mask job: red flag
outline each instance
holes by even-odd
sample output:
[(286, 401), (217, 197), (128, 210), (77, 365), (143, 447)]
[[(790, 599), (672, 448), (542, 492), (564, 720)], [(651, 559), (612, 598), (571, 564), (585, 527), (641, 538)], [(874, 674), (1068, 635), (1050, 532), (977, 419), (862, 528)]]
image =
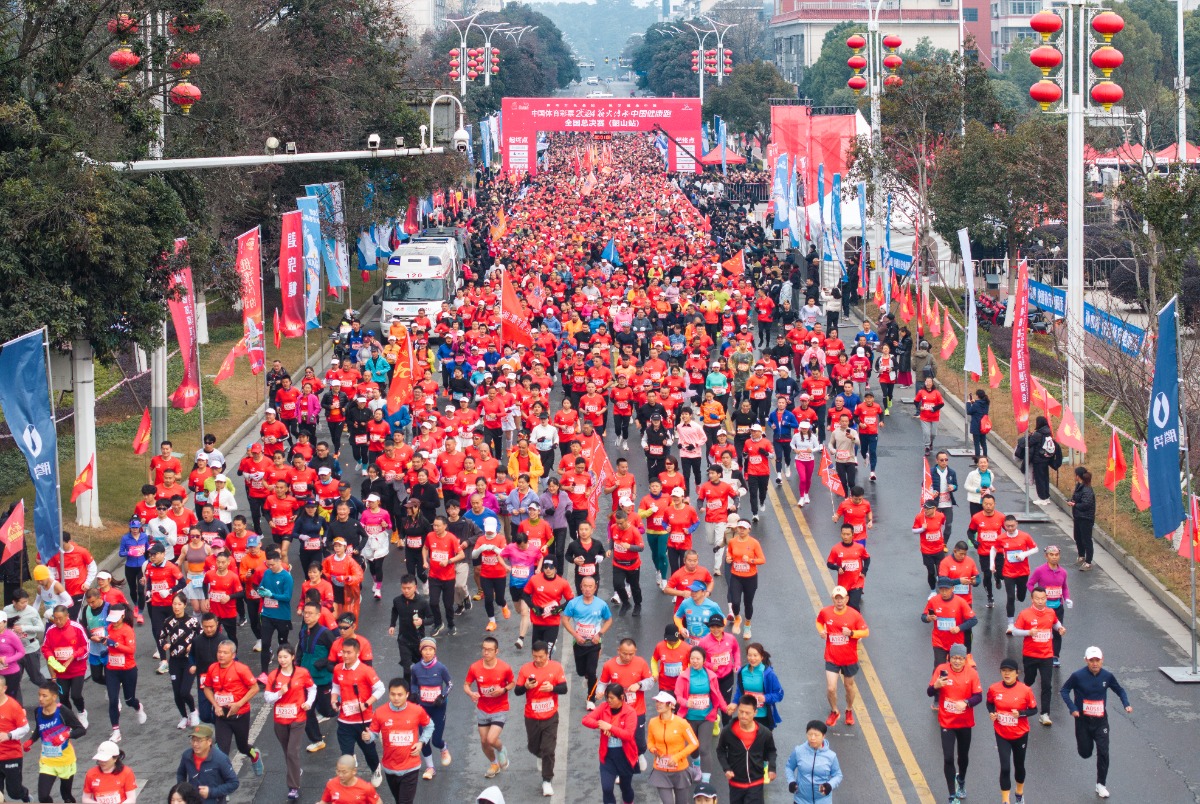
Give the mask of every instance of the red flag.
[(911, 290), (910, 286), (905, 286), (903, 294), (900, 298), (900, 303), (899, 314), (902, 321), (907, 324), (913, 317), (914, 313), (911, 296)]
[(1018, 434), (1028, 430), (1031, 405), (1032, 389), (1028, 343), (1028, 330), (1026, 324), (1028, 313), (1028, 286), (1027, 263), (1024, 259), (1018, 265), (1018, 277), (1016, 286), (1012, 333), (1011, 358), (1012, 376), (1011, 380), (1012, 406)]
[(1062, 418), (1056, 436), (1059, 445), (1084, 453), (1088, 450), (1081, 431), (1070, 407), (1060, 405), (1062, 412)]
[(81, 494), (94, 488), (94, 477), (95, 453), (93, 453), (88, 462), (88, 463), (75, 479), (70, 500), (73, 504)]
[(1131, 498), (1140, 512), (1150, 508), (1150, 496), (1146, 471), (1142, 462), (1140, 448), (1135, 445), (1133, 453), (1133, 463), (1131, 481)]
[(145, 408), (137, 431), (133, 443), (133, 450), (135, 454), (139, 455), (147, 453), (149, 447), (152, 428), (152, 419), (149, 407)]
[(273, 316), (273, 342), (275, 350), (279, 350), (281, 345), (282, 327), (279, 308), (275, 308)]
[[(935, 337), (942, 337), (943, 329), (939, 321), (939, 317), (938, 313), (942, 311), (939, 303), (935, 298), (934, 305), (927, 307), (927, 319), (931, 335)], [(948, 324), (945, 331), (950, 331)]]
[(884, 292), (882, 276), (877, 276), (876, 285), (873, 300), (877, 307), (882, 308), (884, 304)]
[(214, 378), (214, 387), (233, 375), (236, 359), (246, 353), (245, 344), (245, 340), (241, 339), (230, 351), (219, 368)]
[(733, 276), (740, 277), (744, 275), (745, 269), (744, 249), (741, 250), (731, 258), (722, 263), (723, 269), (729, 274)]
[(490, 227), (489, 232), (492, 240), (497, 240), (503, 237), (507, 231), (506, 217), (503, 209), (499, 209), (497, 216), (497, 221), (496, 225)]
[(709, 215), (704, 215), (702, 222), (702, 230), (707, 233), (707, 232), (711, 232), (711, 223)]
[(413, 361), (412, 342), (407, 327), (400, 325), (396, 339), (396, 344), (399, 350), (392, 380), (387, 393), (387, 411), (388, 415), (396, 414), (403, 405), (412, 405), (414, 394)]
[(21, 551), (24, 546), (24, 504), (23, 499), (18, 501), (10, 515), (0, 527), (0, 541), (3, 545), (3, 553), (0, 557), (0, 564), (2, 564)]
[(282, 299), (282, 307), (283, 337), (291, 338), (303, 336), (305, 322), (304, 299), (305, 287), (303, 255), (302, 214), (298, 209), (282, 214), (282, 220), (278, 269)]
[(1032, 388), (1032, 401), (1038, 404), (1046, 413), (1049, 417), (1056, 417), (1062, 414), (1063, 407), (1061, 403), (1057, 400), (1049, 393), (1035, 376), (1031, 376)]
[(944, 322), (944, 335), (941, 348), (940, 356), (943, 361), (948, 360), (958, 346), (958, 340), (948, 315), (948, 311), (943, 310)]
[[(1180, 556), (1187, 558), (1200, 559), (1200, 527), (1196, 526), (1200, 518), (1200, 502), (1196, 495), (1191, 495), (1189, 511), (1189, 515), (1184, 524), (1184, 531), (1177, 551)], [(5, 560), (8, 554), (6, 547)]]
[[(172, 296), (168, 300), (168, 306), (179, 346), (184, 369), (180, 384), (171, 397), (171, 404), (186, 413), (194, 409), (198, 403), (200, 392), (200, 372), (196, 350), (197, 339), (193, 279), (190, 265), (185, 265), (173, 273), (171, 281)], [(175, 240), (174, 253), (178, 255), (185, 252), (187, 247), (186, 237)]]
[(1127, 471), (1126, 459), (1115, 426), (1112, 430), (1104, 482), (1104, 486), (1111, 491), (1115, 491), (1118, 483), (1124, 479)]
[(416, 196), (410, 196), (403, 225), (403, 231), (407, 234), (412, 235), (418, 233), (420, 229), (418, 222), (417, 205), (417, 200)]
[(890, 295), (892, 299), (900, 301), (902, 297), (899, 283), (898, 282), (894, 273), (892, 273), (890, 282), (891, 286), (891, 291)]
[(256, 227), (237, 237), (236, 267), (241, 283), (243, 310), (244, 339), (252, 374), (260, 374), (265, 369), (265, 354), (260, 236), (260, 227)]
[(593, 476), (593, 483), (588, 500), (588, 510), (589, 522), (594, 524), (598, 518), (600, 495), (601, 491), (615, 475), (614, 471), (602, 442), (597, 440), (596, 447), (592, 453), (589, 469)]
[(528, 348), (533, 349), (533, 342), (530, 319), (522, 309), (507, 272), (502, 275), (502, 310), (501, 333), (502, 342), (516, 346), (523, 344)]
[(934, 499), (938, 496), (938, 492), (934, 488), (930, 466), (926, 456), (923, 460), (923, 472), (921, 498), (921, 504)]
[(832, 467), (826, 450), (822, 449), (819, 467), (819, 476), (823, 484), (829, 489), (831, 493), (842, 497), (846, 497), (846, 491), (840, 479)]
[(1003, 376), (999, 368), (990, 344), (987, 348), (988, 364), (988, 383), (990, 388), (994, 389), (999, 387), (1003, 380)]

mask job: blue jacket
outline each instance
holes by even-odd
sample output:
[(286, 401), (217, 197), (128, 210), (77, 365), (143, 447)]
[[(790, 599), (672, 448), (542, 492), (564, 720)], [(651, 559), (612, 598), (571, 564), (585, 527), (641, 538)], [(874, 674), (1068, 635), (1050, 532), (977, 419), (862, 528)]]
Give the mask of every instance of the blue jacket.
[(771, 412), (768, 418), (768, 422), (774, 431), (774, 441), (781, 443), (790, 442), (793, 433), (799, 427), (799, 423), (795, 415), (790, 411), (785, 409), (781, 415), (778, 409)]
[(182, 754), (176, 774), (177, 783), (186, 781), (197, 789), (202, 786), (208, 786), (209, 796), (203, 800), (204, 804), (225, 804), (230, 796), (239, 788), (240, 782), (233, 769), (229, 757), (214, 744), (210, 749), (209, 755), (197, 769), (192, 748), (188, 748)]
[[(955, 470), (948, 465), (946, 471), (946, 481), (949, 486), (956, 490), (959, 484)], [(940, 476), (936, 465), (930, 465), (930, 471), (934, 492), (939, 491), (940, 487)], [(950, 490), (950, 499), (952, 506), (957, 504), (954, 490)]]
[[(784, 691), (776, 673), (772, 667), (764, 666), (763, 680), (765, 704), (773, 723), (773, 728), (778, 726), (783, 721), (778, 712), (777, 704), (784, 699)], [(744, 664), (735, 675), (735, 684), (731, 702), (737, 704), (743, 695), (742, 682), (742, 671), (748, 666)]]
[(264, 574), (258, 590), (264, 599), (272, 599), (278, 601), (278, 606), (268, 607), (264, 604), (261, 615), (270, 618), (290, 621), (293, 589), (293, 577), (288, 571), (282, 570), (277, 573), (267, 570)]
[(842, 782), (843, 777), (837, 757), (826, 741), (819, 750), (814, 750), (805, 742), (796, 746), (786, 762), (785, 771), (788, 783), (797, 782), (798, 788), (793, 800), (797, 804), (831, 804), (833, 795), (822, 796), (818, 789), (820, 785), (827, 783), (835, 790)]
[[(125, 559), (125, 565), (134, 568), (142, 567), (146, 561), (146, 552), (150, 542), (148, 534), (143, 530), (139, 532), (140, 538), (135, 539), (130, 531), (122, 536), (119, 547), (119, 555)], [(128, 553), (131, 547), (141, 547), (140, 555), (132, 556)]]
[(1110, 689), (1118, 695), (1124, 707), (1130, 706), (1128, 695), (1111, 672), (1101, 667), (1099, 673), (1093, 675), (1088, 667), (1084, 667), (1072, 673), (1063, 686), (1060, 693), (1069, 711), (1073, 713), (1082, 711), (1084, 700), (1105, 701)]

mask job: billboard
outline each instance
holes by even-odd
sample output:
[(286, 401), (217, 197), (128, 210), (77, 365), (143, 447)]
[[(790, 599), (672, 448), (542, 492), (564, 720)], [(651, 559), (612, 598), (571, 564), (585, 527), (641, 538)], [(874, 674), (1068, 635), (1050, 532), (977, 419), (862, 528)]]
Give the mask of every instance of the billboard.
[(701, 104), (697, 98), (503, 98), (502, 106), (501, 156), (503, 170), (537, 174), (537, 135), (539, 131), (650, 132), (660, 129), (668, 135), (667, 159), (669, 171), (699, 171), (701, 112)]

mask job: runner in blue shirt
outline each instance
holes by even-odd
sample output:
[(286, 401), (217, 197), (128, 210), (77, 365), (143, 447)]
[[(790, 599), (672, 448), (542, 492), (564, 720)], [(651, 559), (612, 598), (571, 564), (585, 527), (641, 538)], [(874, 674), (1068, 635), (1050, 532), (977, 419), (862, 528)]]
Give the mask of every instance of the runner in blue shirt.
[(577, 675), (587, 681), (587, 709), (595, 708), (590, 698), (596, 686), (602, 638), (613, 624), (612, 613), (607, 603), (596, 596), (597, 584), (595, 576), (585, 576), (580, 583), (581, 594), (571, 599), (562, 611), (562, 624), (573, 640), (574, 657)]

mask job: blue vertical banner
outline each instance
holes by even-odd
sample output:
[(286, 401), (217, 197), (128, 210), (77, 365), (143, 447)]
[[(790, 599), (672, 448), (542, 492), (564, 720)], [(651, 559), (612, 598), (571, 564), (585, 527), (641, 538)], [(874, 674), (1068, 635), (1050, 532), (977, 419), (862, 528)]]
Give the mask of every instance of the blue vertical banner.
[(349, 286), (349, 261), (344, 229), (345, 219), (342, 203), (342, 183), (326, 183), (305, 186), (306, 195), (316, 198), (319, 204), (320, 218), (323, 230), (328, 229), (328, 234), (323, 234), (321, 241), (323, 245), (322, 255), (330, 288), (341, 288)]
[(793, 160), (787, 194), (789, 228), (789, 240), (792, 248), (799, 248), (801, 241), (801, 214), (798, 205), (797, 186), (800, 158), (798, 157)]
[(486, 119), (480, 122), (481, 154), (483, 164), (485, 168), (490, 168), (492, 155), (491, 152), (492, 147), (491, 142), (491, 130), (489, 122)]
[(817, 180), (817, 201), (820, 231), (818, 234), (821, 244), (822, 256), (822, 260), (831, 260), (832, 256), (828, 250), (828, 244), (826, 238), (826, 228), (824, 214), (825, 186), (824, 174), (825, 168), (822, 162), (818, 167)]
[(885, 230), (885, 242), (883, 256), (883, 276), (885, 304), (885, 310), (890, 310), (891, 298), (892, 271), (891, 248), (891, 226), (892, 196), (889, 192), (886, 203)]
[(833, 258), (841, 269), (843, 282), (848, 278), (844, 262), (842, 235), (841, 196), (841, 173), (834, 173), (832, 178), (831, 203), (830, 251)]
[(710, 144), (713, 140), (711, 130), (708, 122), (702, 120), (702, 154), (707, 153), (711, 148)]
[(786, 153), (777, 156), (773, 174), (772, 197), (774, 213), (773, 229), (777, 231), (787, 228), (789, 220), (789, 206), (787, 202), (788, 170), (789, 158)]
[[(727, 125), (723, 119), (718, 118), (719, 127), (718, 134), (718, 146), (720, 149), (722, 176), (727, 176)], [(785, 159), (785, 174), (786, 172), (786, 157)]]
[(867, 192), (865, 182), (858, 182), (856, 189), (860, 222), (860, 228), (859, 285), (867, 284), (867, 292), (870, 293), (869, 282), (866, 273), (866, 269), (869, 258), (869, 246), (866, 234), (867, 229), (866, 212), (866, 196)]
[(1173, 298), (1158, 314), (1158, 330), (1157, 349), (1149, 409), (1147, 439), (1147, 471), (1154, 533), (1157, 538), (1170, 537), (1184, 520), (1180, 470), (1181, 426), (1178, 404), (1177, 320), (1176, 316), (1177, 298)]
[(305, 309), (306, 329), (315, 329), (320, 327), (320, 292), (321, 240), (319, 203), (316, 197), (307, 196), (296, 199), (297, 208), (301, 213), (304, 272), (305, 280)]
[(62, 526), (59, 487), (56, 428), (50, 403), (44, 336), (44, 330), (37, 330), (0, 346), (0, 408), (18, 447), (25, 456), (35, 495), (33, 517), (38, 554), (44, 564), (59, 553)]

